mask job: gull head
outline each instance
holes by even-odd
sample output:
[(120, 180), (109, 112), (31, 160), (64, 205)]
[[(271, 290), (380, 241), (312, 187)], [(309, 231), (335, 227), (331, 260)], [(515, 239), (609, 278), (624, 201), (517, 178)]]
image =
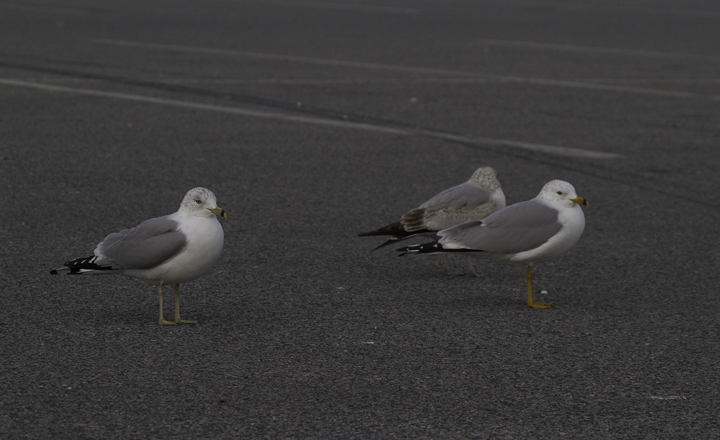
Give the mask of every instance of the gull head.
[(500, 187), (500, 183), (497, 178), (497, 174), (495, 169), (491, 167), (479, 167), (474, 173), (469, 180), (490, 191), (492, 191)]
[(578, 196), (573, 185), (565, 181), (559, 180), (554, 180), (545, 184), (537, 197), (544, 200), (567, 207), (571, 207), (574, 204), (589, 206), (589, 203), (584, 199)]
[(193, 215), (209, 217), (213, 215), (216, 215), (227, 218), (227, 214), (224, 210), (217, 206), (216, 197), (213, 192), (205, 188), (197, 187), (187, 192), (180, 206), (180, 211), (184, 211), (189, 215)]

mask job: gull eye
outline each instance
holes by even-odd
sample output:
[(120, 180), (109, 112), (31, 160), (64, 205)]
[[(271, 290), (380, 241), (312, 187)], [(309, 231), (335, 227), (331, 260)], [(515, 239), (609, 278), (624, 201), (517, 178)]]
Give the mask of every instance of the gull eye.
[(199, 205), (200, 204), (202, 204), (202, 201), (201, 200), (197, 200), (196, 198), (195, 202)]
[(564, 193), (560, 191), (557, 192), (558, 195), (562, 195)]

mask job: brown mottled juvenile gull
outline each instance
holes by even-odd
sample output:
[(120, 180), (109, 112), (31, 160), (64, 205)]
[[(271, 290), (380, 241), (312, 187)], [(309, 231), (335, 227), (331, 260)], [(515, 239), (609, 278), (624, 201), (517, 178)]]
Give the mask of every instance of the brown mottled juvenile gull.
[[(359, 234), (359, 236), (390, 236), (388, 240), (373, 250), (420, 235), (430, 236), (437, 239), (436, 233), (469, 220), (480, 220), (506, 206), (506, 200), (495, 170), (491, 167), (480, 167), (474, 173), (469, 180), (461, 184), (442, 191), (419, 206), (405, 213), (399, 221), (375, 230)], [(468, 264), (472, 275), (477, 276), (468, 257)], [(445, 271), (450, 274), (446, 255), (445, 260)]]

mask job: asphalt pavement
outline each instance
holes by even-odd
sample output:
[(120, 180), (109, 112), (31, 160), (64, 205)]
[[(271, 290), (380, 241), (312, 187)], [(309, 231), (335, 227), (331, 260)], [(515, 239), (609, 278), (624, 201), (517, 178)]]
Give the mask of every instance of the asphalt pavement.
[[(246, 0), (0, 1), (0, 439), (68, 438), (513, 439), (720, 439), (720, 210), (720, 6), (711, 2), (483, 0), (475, 1)], [(383, 239), (355, 235), (388, 224), (445, 188), (464, 182), (480, 166), (495, 167), (509, 204), (533, 198), (549, 179), (568, 180), (588, 202), (584, 236), (565, 256), (533, 268), (539, 300), (557, 304), (547, 311), (526, 307), (525, 269), (476, 260), (479, 278), (445, 275), (441, 258), (408, 255), (398, 259), (392, 246), (370, 253)], [(182, 316), (201, 323), (167, 328), (157, 325), (158, 296), (153, 286), (122, 276), (74, 277), (48, 274), (69, 259), (88, 256), (107, 234), (176, 210), (187, 189), (209, 187), (227, 213), (223, 255), (211, 273), (182, 287)], [(465, 258), (453, 257), (451, 270), (466, 273)]]

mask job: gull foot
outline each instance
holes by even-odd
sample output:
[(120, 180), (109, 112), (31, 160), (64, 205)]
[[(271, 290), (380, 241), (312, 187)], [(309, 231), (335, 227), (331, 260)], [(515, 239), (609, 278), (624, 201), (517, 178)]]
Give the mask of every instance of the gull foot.
[(164, 325), (177, 325), (177, 323), (172, 321), (170, 321), (166, 320), (162, 318), (160, 319), (159, 320), (159, 325), (163, 326)]
[(185, 320), (177, 318), (175, 318), (174, 323), (181, 324), (198, 324), (198, 321), (196, 320)]
[(532, 307), (533, 308), (538, 308), (543, 309), (552, 308), (554, 305), (554, 303), (531, 302), (527, 302), (528, 306)]

